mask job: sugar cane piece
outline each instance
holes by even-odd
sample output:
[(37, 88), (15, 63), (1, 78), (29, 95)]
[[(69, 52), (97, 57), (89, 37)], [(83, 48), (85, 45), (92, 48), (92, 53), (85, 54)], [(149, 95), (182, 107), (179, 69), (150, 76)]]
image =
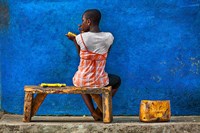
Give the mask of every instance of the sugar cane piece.
[(74, 36), (75, 37), (77, 35), (71, 32), (67, 32), (69, 33), (66, 35), (70, 36)]
[(43, 87), (65, 87), (66, 85), (67, 84), (55, 83), (41, 83), (40, 86)]

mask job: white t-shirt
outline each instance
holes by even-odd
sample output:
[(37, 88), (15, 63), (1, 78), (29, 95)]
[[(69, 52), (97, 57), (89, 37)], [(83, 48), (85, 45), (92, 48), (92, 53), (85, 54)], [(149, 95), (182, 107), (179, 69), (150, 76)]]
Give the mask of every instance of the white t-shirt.
[[(95, 53), (102, 54), (107, 53), (109, 48), (112, 44), (114, 39), (113, 35), (109, 32), (84, 32), (86, 33), (82, 33), (83, 40), (88, 50)], [(86, 50), (83, 43), (82, 42), (80, 34), (76, 36), (76, 40), (78, 45), (79, 45), (81, 50)]]

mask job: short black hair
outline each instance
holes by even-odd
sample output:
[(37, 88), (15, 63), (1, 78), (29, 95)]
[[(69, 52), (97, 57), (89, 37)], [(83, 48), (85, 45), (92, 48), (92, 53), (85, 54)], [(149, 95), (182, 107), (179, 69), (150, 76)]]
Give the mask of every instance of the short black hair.
[(93, 24), (99, 25), (101, 18), (101, 12), (97, 9), (89, 9), (85, 11), (84, 14), (86, 18), (86, 19), (90, 19), (91, 20)]

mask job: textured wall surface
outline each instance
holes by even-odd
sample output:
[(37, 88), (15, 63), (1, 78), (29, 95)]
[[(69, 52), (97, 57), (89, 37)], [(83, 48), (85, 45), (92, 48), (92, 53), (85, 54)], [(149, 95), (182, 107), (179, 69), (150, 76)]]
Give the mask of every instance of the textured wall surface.
[[(200, 115), (200, 30), (200, 0), (128, 0), (124, 1), (110, 0), (93, 1), (85, 0), (78, 0), (74, 1), (70, 0), (9, 0), (9, 11), (10, 17), (9, 22), (8, 31), (1, 33), (0, 41), (1, 49), (2, 97), (2, 108), (6, 111), (12, 113), (22, 114), (24, 97), (23, 86), (28, 85), (38, 84), (42, 82), (60, 82), (72, 85), (72, 78), (77, 68), (79, 59), (74, 46), (64, 35), (69, 31), (78, 32), (77, 25), (81, 23), (81, 16), (84, 11), (89, 8), (97, 8), (101, 10), (103, 17), (101, 23), (101, 27), (102, 31), (111, 31), (116, 39), (108, 58), (106, 70), (109, 73), (119, 74), (122, 79), (122, 84), (118, 92), (113, 99), (113, 113), (116, 115), (138, 115), (140, 100), (144, 99), (157, 100), (171, 100), (172, 115)], [(44, 102), (39, 110), (39, 114), (79, 115), (90, 114), (82, 100), (80, 95), (49, 95)]]
[[(6, 32), (8, 31), (9, 23), (10, 16), (9, 13), (9, 5), (8, 1), (4, 0), (0, 0), (0, 62), (2, 62), (1, 59), (2, 59), (1, 57), (2, 51), (1, 53), (2, 49), (2, 45), (6, 42), (2, 41), (5, 39)], [(1, 88), (2, 86), (1, 67), (1, 63), (0, 66), (0, 110), (2, 109), (1, 106), (2, 92), (1, 94), (2, 88)]]

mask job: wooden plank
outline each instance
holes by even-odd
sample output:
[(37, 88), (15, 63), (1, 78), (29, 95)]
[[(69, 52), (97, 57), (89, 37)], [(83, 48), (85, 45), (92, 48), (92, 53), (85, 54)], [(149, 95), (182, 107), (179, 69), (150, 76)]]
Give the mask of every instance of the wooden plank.
[(48, 87), (44, 88), (46, 87), (34, 86), (25, 86), (25, 87), (24, 91), (28, 92), (37, 93), (43, 93), (52, 94), (54, 93), (59, 94), (63, 94), (67, 93), (72, 94), (101, 94), (103, 92), (108, 91), (108, 92), (110, 91), (110, 87), (104, 87), (100, 89), (98, 88), (94, 88), (90, 89), (92, 88), (78, 87), (73, 86), (59, 87)]
[(40, 93), (38, 94), (37, 94), (33, 101), (32, 109), (31, 113), (32, 111), (31, 116), (34, 116), (38, 110), (40, 106), (46, 97), (47, 95), (48, 94)]
[(112, 113), (112, 93), (110, 92), (103, 92), (102, 94), (103, 108), (103, 121), (104, 123), (108, 123), (112, 122), (113, 118)]
[(98, 94), (91, 94), (91, 96), (97, 105), (101, 112), (103, 112), (102, 103), (102, 99), (100, 95)]
[(102, 92), (111, 92), (112, 90), (112, 86), (109, 86), (101, 88)]
[(31, 110), (32, 104), (33, 96), (32, 92), (25, 92), (24, 105), (24, 115), (23, 122), (30, 122), (31, 118)]
[(107, 92), (111, 91), (111, 87), (109, 86), (110, 87), (97, 88), (93, 88), (77, 87), (73, 86), (59, 87), (48, 87), (32, 86), (25, 86), (24, 89), (24, 91), (28, 92), (37, 93), (42, 93), (53, 94), (51, 93), (62, 94), (66, 93), (75, 94), (101, 94), (103, 92)]

